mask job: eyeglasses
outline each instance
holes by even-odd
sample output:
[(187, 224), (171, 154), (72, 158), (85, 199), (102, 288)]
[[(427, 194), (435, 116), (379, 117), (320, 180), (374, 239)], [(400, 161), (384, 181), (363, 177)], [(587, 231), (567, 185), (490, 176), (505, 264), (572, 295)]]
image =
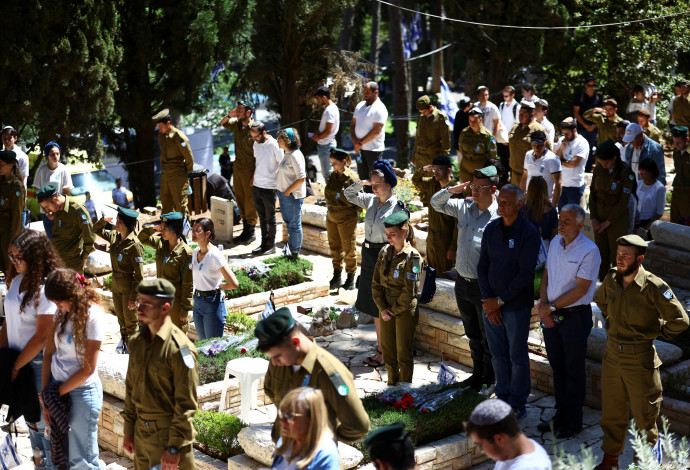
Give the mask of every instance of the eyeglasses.
[(18, 264), (22, 262), (23, 261), (23, 257), (19, 256), (15, 256), (10, 253), (8, 253), (8, 256), (11, 262), (15, 264)]
[(586, 86), (589, 87), (594, 87), (597, 85), (594, 83), (587, 83)]
[(280, 421), (285, 420), (292, 422), (293, 422), (295, 418), (302, 416), (306, 416), (302, 413), (298, 413), (289, 411), (279, 410), (278, 409), (277, 416)]
[(492, 188), (492, 185), (476, 185), (473, 183), (469, 185), (469, 186), (471, 190), (477, 189), (477, 191), (480, 191)]
[(158, 304), (150, 302), (141, 302), (137, 300), (135, 303), (137, 309), (141, 307), (142, 310), (149, 310), (153, 308), (157, 308), (161, 306)]
[(442, 168), (435, 168), (437, 169), (432, 169), (432, 172), (438, 174), (439, 174), (443, 173), (444, 169)]
[(199, 227), (200, 228), (195, 228), (191, 231), (194, 233), (195, 233), (199, 234), (204, 233), (204, 232), (203, 228)]

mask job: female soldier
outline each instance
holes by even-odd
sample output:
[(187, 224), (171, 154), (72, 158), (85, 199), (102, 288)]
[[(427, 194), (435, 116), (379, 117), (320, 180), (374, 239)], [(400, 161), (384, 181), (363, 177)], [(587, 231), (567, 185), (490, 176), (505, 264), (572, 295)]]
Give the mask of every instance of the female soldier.
[[(384, 365), (381, 350), (380, 333), (379, 310), (372, 297), (371, 284), (378, 255), (382, 248), (388, 244), (384, 227), (383, 220), (390, 214), (403, 210), (392, 190), (397, 184), (397, 178), (389, 161), (382, 159), (374, 162), (370, 181), (360, 181), (351, 185), (345, 189), (345, 197), (352, 203), (366, 210), (365, 221), (365, 241), (362, 248), (362, 260), (360, 277), (358, 283), (358, 291), (355, 306), (358, 310), (373, 317), (377, 334), (377, 350), (375, 354), (365, 360), (365, 364), (375, 367)], [(363, 186), (372, 186), (373, 194), (359, 192)]]
[(22, 180), (19, 176), (15, 151), (3, 151), (0, 151), (0, 254), (0, 268), (6, 277), (11, 264), (8, 255), (8, 249), (11, 241), (22, 229), (22, 216), (25, 205), (25, 189)]
[(390, 215), (383, 220), (387, 240), (391, 244), (380, 250), (373, 278), (372, 294), (380, 313), (381, 323), (380, 333), (383, 356), (388, 376), (388, 385), (394, 385), (399, 382), (411, 384), (413, 373), (413, 347), (416, 322), (417, 294), (419, 287), (419, 278), (422, 267), (420, 254), (413, 246), (414, 237), (412, 227), (408, 224), (409, 218), (405, 210)]
[(635, 193), (636, 187), (635, 177), (630, 167), (620, 159), (620, 151), (613, 141), (609, 140), (597, 146), (596, 152), (597, 164), (593, 172), (589, 205), (596, 246), (600, 249), (601, 261), (598, 279), (603, 280), (611, 265), (616, 266), (617, 239), (629, 233), (629, 219), (630, 215), (628, 205), (631, 195)]
[(330, 281), (330, 289), (338, 289), (341, 285), (342, 264), (344, 260), (347, 276), (343, 289), (350, 290), (354, 288), (355, 275), (357, 266), (356, 251), (356, 230), (359, 219), (359, 208), (344, 197), (344, 189), (358, 181), (357, 175), (350, 169), (351, 159), (347, 152), (338, 148), (330, 149), (330, 160), (333, 170), (327, 177), (324, 194), (327, 205), (327, 230), (330, 252), (332, 259), (334, 272), (333, 277)]
[(161, 224), (154, 227), (145, 227), (139, 234), (139, 240), (144, 244), (155, 248), (156, 254), (157, 277), (168, 280), (175, 286), (176, 290), (174, 301), (169, 315), (174, 325), (186, 333), (188, 329), (188, 314), (192, 308), (193, 286), (192, 263), (192, 249), (187, 245), (183, 235), (184, 216), (178, 212), (171, 212), (162, 215)]
[(113, 301), (121, 333), (122, 352), (126, 354), (128, 337), (136, 331), (137, 325), (136, 300), (137, 296), (136, 288), (143, 278), (143, 248), (141, 243), (134, 232), (139, 214), (136, 210), (118, 207), (118, 213), (114, 228), (112, 224), (112, 218), (103, 218), (94, 224), (94, 232), (110, 243), (110, 255), (113, 272), (111, 289), (113, 296)]

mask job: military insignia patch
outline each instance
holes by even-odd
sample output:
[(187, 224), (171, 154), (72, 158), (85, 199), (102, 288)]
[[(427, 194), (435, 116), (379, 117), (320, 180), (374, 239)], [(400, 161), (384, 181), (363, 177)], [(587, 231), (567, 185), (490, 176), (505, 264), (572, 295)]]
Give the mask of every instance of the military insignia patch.
[(419, 268), (418, 266), (414, 266), (412, 269), (413, 273), (417, 273), (419, 272)]
[(182, 147), (186, 147), (187, 146), (186, 142), (182, 141), (181, 140), (181, 145)]
[(634, 180), (634, 176), (633, 175), (629, 175), (629, 178), (631, 181)]
[(345, 396), (348, 394), (349, 390), (343, 379), (341, 375), (337, 371), (330, 374), (329, 378), (331, 382), (340, 396)]
[(662, 295), (668, 300), (672, 300), (673, 298), (673, 294), (671, 290), (670, 289), (666, 289), (666, 290)]
[(194, 358), (188, 346), (185, 345), (180, 348), (180, 352), (182, 356), (184, 364), (190, 369), (194, 368), (195, 367), (195, 363)]
[(141, 257), (135, 257), (135, 262), (139, 263), (143, 263), (143, 258)]
[(417, 281), (418, 279), (418, 275), (415, 273), (408, 272), (407, 275), (408, 280)]
[(348, 394), (349, 390), (349, 388), (345, 385), (343, 384), (339, 386), (337, 390), (339, 395), (344, 397), (345, 396)]

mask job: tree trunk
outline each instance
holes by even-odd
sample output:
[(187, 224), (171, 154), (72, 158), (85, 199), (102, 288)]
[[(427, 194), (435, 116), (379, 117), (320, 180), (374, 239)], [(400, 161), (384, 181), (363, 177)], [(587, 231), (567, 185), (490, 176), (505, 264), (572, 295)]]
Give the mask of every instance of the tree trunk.
[(371, 77), (372, 81), (377, 81), (378, 75), (379, 55), (378, 44), (379, 46), (380, 32), (381, 4), (377, 1), (371, 1), (371, 17), (372, 21), (371, 26), (371, 38), (370, 57), (370, 61), (375, 67), (375, 71), (371, 73)]
[(394, 114), (401, 117), (394, 121), (394, 127), (397, 144), (397, 167), (403, 169), (407, 168), (409, 159), (409, 148), (408, 139), (409, 119), (402, 116), (408, 116), (410, 112), (408, 104), (408, 87), (407, 72), (404, 51), (401, 23), (402, 19), (401, 10), (393, 6), (389, 6), (389, 35), (391, 50), (392, 66), (393, 88), (393, 102)]
[[(440, 51), (432, 55), (432, 92), (436, 93), (440, 92), (440, 79), (444, 74), (443, 51)], [(440, 18), (430, 17), (430, 24), (432, 41), (431, 50), (433, 50), (442, 47), (442, 21)], [(430, 4), (430, 13), (434, 15), (442, 16), (443, 10), (441, 1), (432, 1)]]
[(339, 40), (339, 50), (351, 50), (352, 36), (352, 32), (354, 24), (354, 16), (352, 7), (346, 7), (342, 13), (342, 27)]
[(134, 127), (136, 136), (132, 136), (126, 129), (126, 152), (124, 158), (127, 165), (128, 177), (130, 188), (133, 194), (135, 207), (142, 209), (147, 206), (156, 206), (156, 195), (154, 169), (154, 143), (155, 135), (154, 128), (151, 121), (138, 122)]

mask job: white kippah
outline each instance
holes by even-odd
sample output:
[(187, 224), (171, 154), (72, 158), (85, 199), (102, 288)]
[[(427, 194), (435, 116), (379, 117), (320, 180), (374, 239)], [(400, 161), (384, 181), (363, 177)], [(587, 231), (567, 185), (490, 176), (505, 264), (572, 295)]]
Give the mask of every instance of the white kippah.
[(499, 399), (490, 399), (484, 401), (477, 405), (470, 415), (469, 420), (472, 423), (478, 425), (489, 425), (494, 424), (506, 418), (512, 410), (511, 406), (505, 402)]

